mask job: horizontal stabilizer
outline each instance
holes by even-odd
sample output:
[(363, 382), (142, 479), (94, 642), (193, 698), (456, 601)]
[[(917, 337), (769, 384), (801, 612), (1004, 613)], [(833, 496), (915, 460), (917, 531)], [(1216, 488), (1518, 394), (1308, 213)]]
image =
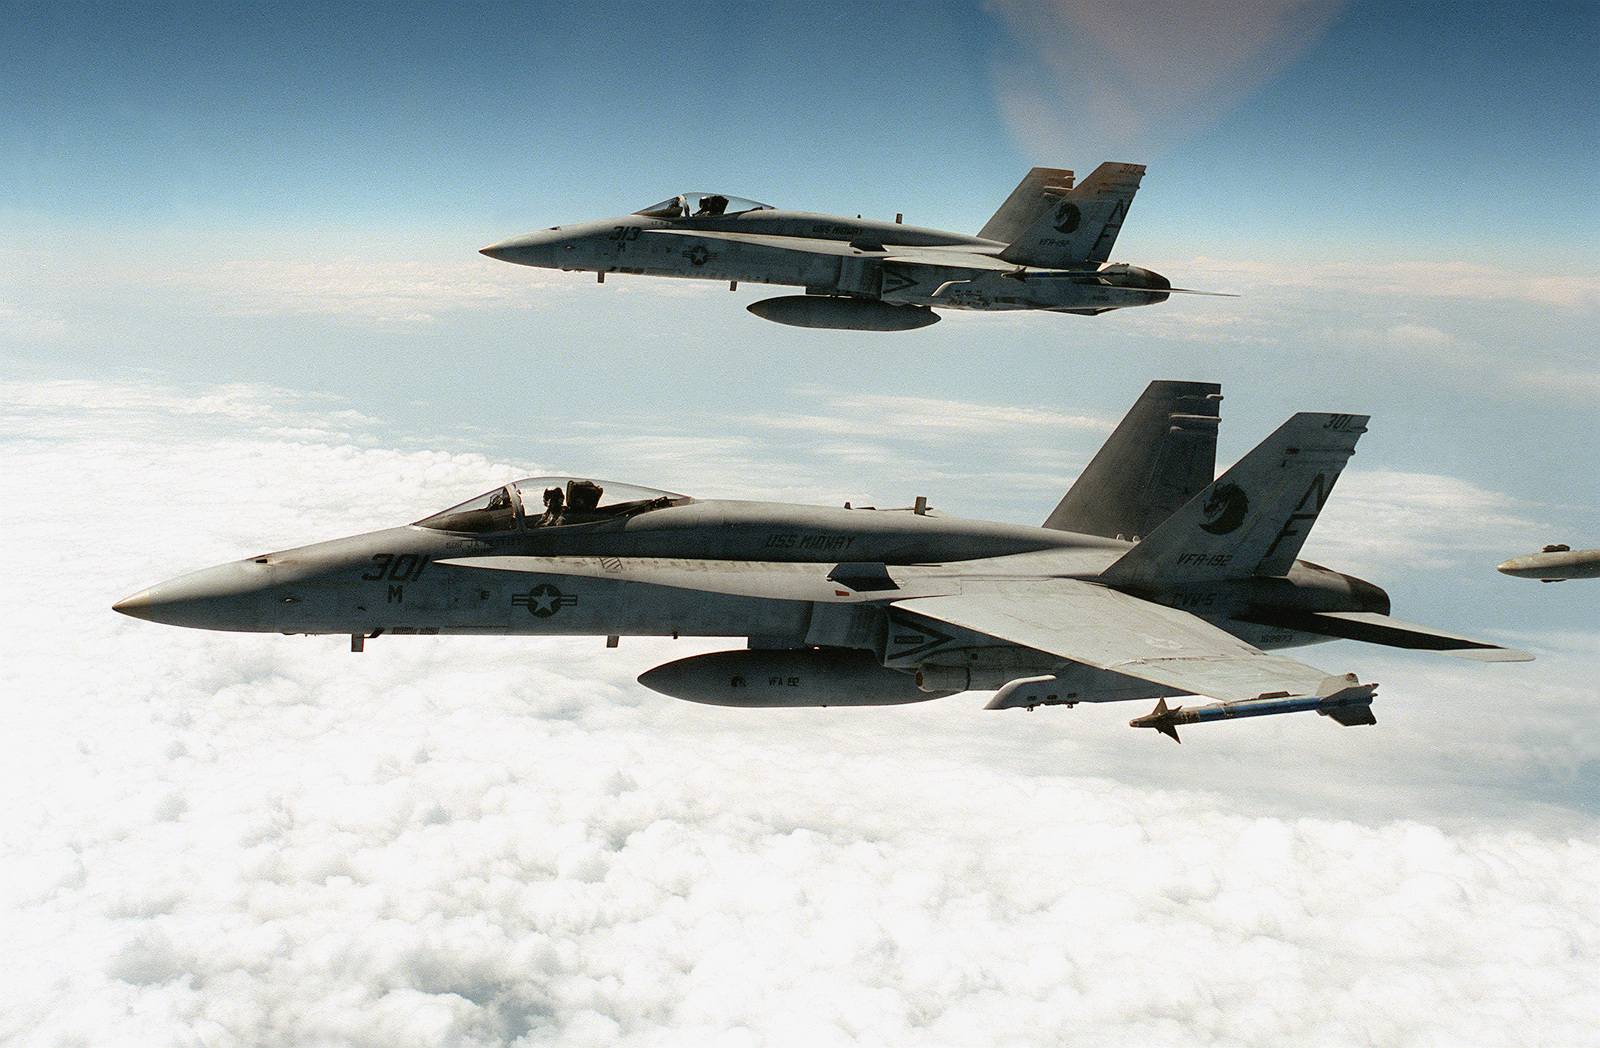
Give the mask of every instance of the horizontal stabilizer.
[(1393, 647), (1436, 651), (1462, 658), (1486, 662), (1521, 662), (1535, 659), (1530, 653), (1408, 622), (1373, 612), (1312, 612), (1271, 609), (1253, 609), (1248, 613), (1238, 616), (1243, 621), (1315, 634)]

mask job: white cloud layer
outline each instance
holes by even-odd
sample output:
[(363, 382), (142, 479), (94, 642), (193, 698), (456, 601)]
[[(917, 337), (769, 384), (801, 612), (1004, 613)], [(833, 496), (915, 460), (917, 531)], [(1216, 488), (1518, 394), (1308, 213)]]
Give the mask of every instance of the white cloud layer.
[(1354, 261), (1312, 259), (1236, 261), (1199, 257), (1183, 262), (1184, 271), (1192, 279), (1218, 286), (1285, 291), (1304, 291), (1409, 301), (1436, 299), (1451, 300), (1466, 305), (1509, 301), (1592, 315), (1600, 306), (1600, 276), (1581, 268), (1551, 267), (1546, 271), (1529, 271), (1463, 260), (1443, 261), (1416, 259), (1395, 262), (1369, 259)]
[[(717, 644), (386, 637), (354, 656), (337, 640), (186, 632), (112, 616), (109, 602), (172, 573), (261, 550), (390, 524), (535, 467), (387, 445), (372, 422), (286, 391), (9, 383), (0, 513), (11, 550), (0, 669), (10, 741), (0, 781), (0, 1042), (21, 1044), (394, 1045), (1068, 1045), (1535, 1045), (1584, 1043), (1600, 1023), (1600, 735), (1593, 731), (1595, 634), (1540, 635), (1541, 663), (1485, 667), (1337, 645), (1303, 654), (1313, 662), (1380, 670), (1379, 727), (1341, 730), (1314, 716), (1193, 728), (1182, 748), (1125, 727), (1128, 706), (988, 714), (975, 695), (898, 709), (741, 712), (673, 702), (632, 683), (646, 666)], [(1494, 495), (1439, 482), (1426, 506), (1494, 505)], [(1361, 499), (1393, 488), (1352, 484)]]
[(1337, 564), (1385, 573), (1403, 569), (1429, 571), (1454, 568), (1478, 569), (1505, 550), (1518, 548), (1542, 530), (1528, 508), (1507, 497), (1455, 478), (1424, 474), (1350, 469), (1341, 475), (1335, 493), (1317, 522), (1316, 549)]

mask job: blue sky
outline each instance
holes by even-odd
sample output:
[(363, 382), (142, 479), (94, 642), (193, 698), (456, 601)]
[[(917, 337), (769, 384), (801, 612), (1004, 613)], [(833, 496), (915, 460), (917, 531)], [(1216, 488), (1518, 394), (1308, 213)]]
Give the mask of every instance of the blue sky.
[[(0, 29), (11, 62), (0, 120), (0, 220), (6, 227), (0, 357), (19, 376), (152, 375), (177, 384), (256, 382), (332, 396), (403, 431), (512, 456), (550, 428), (552, 402), (568, 422), (715, 436), (749, 431), (752, 415), (812, 416), (820, 399), (876, 394), (991, 411), (1022, 406), (1112, 419), (1153, 376), (1220, 379), (1233, 396), (1223, 457), (1241, 453), (1292, 409), (1325, 407), (1377, 416), (1358, 466), (1443, 473), (1525, 504), (1547, 528), (1532, 544), (1599, 530), (1590, 479), (1570, 465), (1597, 448), (1591, 409), (1600, 379), (1597, 63), (1600, 8), (1587, 4), (1500, 5), (1304, 3), (1118, 5), (997, 1), (990, 4), (772, 5), (757, 16), (735, 5), (223, 5), (27, 4)], [(1194, 287), (1240, 293), (1240, 299), (1185, 299), (1097, 318), (953, 315), (932, 329), (899, 336), (801, 331), (758, 322), (741, 308), (762, 293), (688, 282), (617, 278), (607, 284), (493, 263), (475, 248), (528, 228), (625, 212), (684, 189), (713, 188), (786, 206), (975, 231), (1033, 163), (1088, 169), (1108, 157), (1150, 166), (1115, 255)], [(596, 443), (573, 449), (567, 469), (697, 492), (698, 461), (646, 477)], [(1005, 467), (1004, 448), (955, 440), (944, 453), (971, 476)], [(1093, 448), (1093, 434), (1060, 448), (1054, 484), (1065, 484)], [(1033, 492), (1005, 504), (1013, 519), (1034, 520), (1051, 498)], [(918, 451), (907, 470), (938, 468)]]
[[(14, 72), (27, 104), (12, 112), (19, 180), (45, 212), (113, 208), (125, 215), (183, 221), (185, 209), (219, 210), (212, 220), (267, 212), (274, 218), (402, 225), (504, 209), (513, 222), (526, 204), (550, 200), (591, 178), (626, 189), (665, 174), (765, 175), (815, 155), (818, 147), (902, 128), (878, 145), (897, 157), (920, 154), (948, 121), (961, 137), (995, 137), (994, 119), (979, 99), (988, 24), (964, 5), (930, 6), (926, 22), (806, 5), (777, 5), (759, 20), (731, 5), (684, 5), (662, 10), (601, 4), (582, 8), (472, 3), (457, 5), (155, 5), (96, 5), (86, 11), (41, 4), (6, 28), (30, 63)], [(864, 74), (874, 94), (904, 78), (903, 91), (938, 82), (957, 102), (903, 109), (891, 98), (863, 111)], [(918, 55), (959, 56), (932, 73), (918, 70)], [(646, 168), (639, 158), (664, 154), (676, 159)]]
[[(1551, 541), (1600, 546), (1600, 101), (1600, 4), (991, 2), (876, 5), (20, 4), (0, 27), (0, 523), (13, 551), (0, 678), (16, 740), (0, 775), (0, 930), (31, 947), (0, 967), (0, 1038), (157, 1041), (204, 1029), (243, 1043), (509, 1043), (521, 1028), (573, 1043), (648, 1043), (675, 1029), (718, 1043), (1003, 1043), (1044, 1028), (1060, 1043), (1562, 1043), (1600, 1018), (1593, 847), (1600, 810), (1597, 584), (1507, 580), (1492, 565)], [(128, 591), (208, 563), (417, 518), (519, 475), (571, 472), (711, 496), (904, 505), (920, 494), (948, 513), (1038, 523), (1151, 378), (1220, 380), (1227, 394), (1219, 460), (1231, 463), (1297, 409), (1372, 413), (1373, 421), (1304, 554), (1387, 587), (1399, 616), (1536, 650), (1535, 664), (1486, 667), (1338, 642), (1300, 653), (1309, 663), (1382, 681), (1376, 730), (1273, 717), (1151, 748), (1121, 708), (992, 715), (975, 695), (869, 717), (782, 715), (758, 723), (644, 693), (632, 676), (682, 648), (483, 638), (400, 638), (353, 658), (330, 641), (167, 631), (106, 610)], [(766, 324), (742, 308), (766, 292), (692, 282), (542, 272), (487, 260), (476, 249), (524, 230), (630, 211), (682, 190), (718, 190), (790, 207), (975, 232), (1033, 164), (1088, 170), (1107, 158), (1149, 165), (1114, 257), (1235, 298), (1185, 298), (1095, 318), (958, 314), (911, 333), (812, 332)], [(1202, 969), (1223, 981), (1149, 979)]]
[[(1593, 4), (1353, 4), (1145, 5), (1137, 21), (1107, 4), (1090, 19), (1099, 39), (1043, 4), (769, 5), (759, 17), (731, 5), (545, 7), (538, 4), (375, 5), (25, 4), (0, 33), (11, 57), (4, 129), (7, 201), (26, 215), (145, 221), (198, 228), (257, 219), (405, 227), (473, 215), (510, 222), (560, 201), (622, 208), (676, 178), (724, 178), (804, 207), (916, 208), (933, 221), (972, 226), (1026, 164), (1092, 165), (1113, 144), (1164, 172), (1146, 190), (1213, 197), (1223, 226), (1268, 227), (1296, 200), (1295, 217), (1323, 234), (1349, 226), (1353, 189), (1384, 211), (1411, 195), (1419, 235), (1450, 233), (1433, 215), (1478, 214), (1497, 190), (1541, 188), (1527, 204), (1560, 212), (1594, 204), (1596, 16)], [(995, 94), (1008, 86), (1040, 97), (1057, 127), (1008, 125)], [(1121, 105), (1133, 115), (1107, 135), (1108, 111)], [(1212, 38), (1219, 22), (1256, 49)]]

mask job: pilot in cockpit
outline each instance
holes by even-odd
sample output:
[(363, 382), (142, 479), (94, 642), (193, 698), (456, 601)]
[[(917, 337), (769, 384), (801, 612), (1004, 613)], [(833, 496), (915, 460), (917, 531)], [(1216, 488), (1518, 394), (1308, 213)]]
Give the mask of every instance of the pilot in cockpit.
[(706, 195), (701, 198), (700, 206), (693, 217), (713, 217), (723, 215), (726, 211), (729, 202), (727, 197), (719, 195)]
[(568, 483), (567, 502), (569, 511), (586, 513), (596, 510), (603, 491), (599, 485), (587, 480), (573, 480)]
[(559, 523), (563, 514), (563, 508), (565, 500), (562, 488), (558, 487), (552, 487), (544, 490), (543, 497), (545, 511), (538, 521), (539, 526), (552, 525)]

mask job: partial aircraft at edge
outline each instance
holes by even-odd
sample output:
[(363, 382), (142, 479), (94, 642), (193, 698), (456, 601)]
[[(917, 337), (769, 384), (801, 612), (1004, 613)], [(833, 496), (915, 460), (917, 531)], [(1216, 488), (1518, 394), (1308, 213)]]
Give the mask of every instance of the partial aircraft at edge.
[(907, 330), (934, 324), (939, 318), (931, 307), (976, 310), (1041, 310), (1092, 315), (1119, 308), (1163, 302), (1173, 293), (1209, 294), (1172, 288), (1169, 279), (1149, 270), (1107, 260), (1145, 169), (1142, 165), (1107, 162), (1074, 187), (1072, 171), (1034, 167), (975, 237), (881, 221), (787, 211), (741, 198), (712, 193), (684, 193), (630, 215), (551, 228), (506, 240), (480, 250), (492, 258), (528, 266), (597, 273), (601, 282), (609, 272), (678, 277), (805, 287), (805, 294), (760, 300), (747, 308), (764, 319), (800, 327), (869, 330)]
[(1497, 571), (1515, 577), (1537, 579), (1546, 583), (1577, 579), (1600, 577), (1600, 549), (1573, 550), (1566, 544), (1546, 545), (1541, 552), (1513, 558), (1498, 565)]
[[(1341, 637), (1490, 661), (1523, 661), (1529, 654), (1390, 618), (1389, 596), (1372, 584), (1295, 558), (1368, 420), (1362, 415), (1299, 413), (1213, 482), (1220, 387), (1212, 383), (1153, 382), (1040, 528), (953, 518), (932, 511), (922, 498), (906, 509), (836, 508), (714, 500), (574, 478), (521, 479), (410, 525), (222, 564), (150, 587), (114, 605), (115, 610), (151, 621), (216, 630), (351, 635), (353, 651), (380, 634), (598, 635), (742, 637), (748, 648), (696, 655), (647, 670), (639, 682), (666, 694), (699, 702), (750, 707), (896, 704), (997, 688), (989, 709), (1121, 700), (1158, 699), (1154, 712), (1129, 722), (1177, 737), (1177, 724), (1314, 710), (1344, 725), (1373, 724), (1374, 686), (1269, 652)], [(1169, 707), (1166, 699), (1185, 694), (1219, 700), (1195, 707)]]

